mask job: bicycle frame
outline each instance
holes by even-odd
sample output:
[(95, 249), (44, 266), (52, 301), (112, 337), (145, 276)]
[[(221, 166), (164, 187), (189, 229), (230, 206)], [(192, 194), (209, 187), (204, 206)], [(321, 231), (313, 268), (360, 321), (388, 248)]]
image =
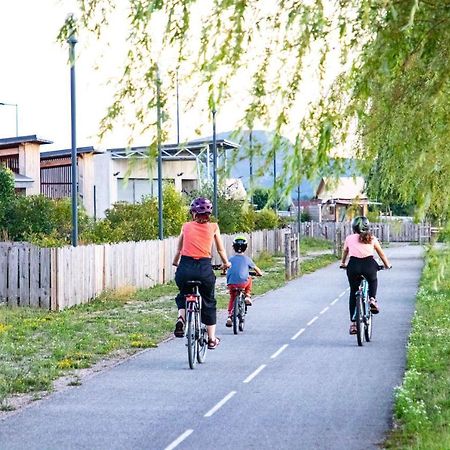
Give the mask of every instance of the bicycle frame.
[(233, 291), (237, 294), (234, 300), (232, 317), (233, 329), (234, 334), (238, 334), (238, 331), (244, 332), (245, 317), (247, 313), (247, 306), (245, 303), (245, 293), (243, 288), (233, 288)]
[(363, 276), (362, 277), (358, 290), (356, 293), (356, 302), (354, 315), (352, 320), (356, 322), (357, 328), (357, 339), (359, 347), (363, 345), (364, 341), (368, 342), (371, 340), (372, 330), (372, 314), (370, 308), (368, 290), (368, 282)]

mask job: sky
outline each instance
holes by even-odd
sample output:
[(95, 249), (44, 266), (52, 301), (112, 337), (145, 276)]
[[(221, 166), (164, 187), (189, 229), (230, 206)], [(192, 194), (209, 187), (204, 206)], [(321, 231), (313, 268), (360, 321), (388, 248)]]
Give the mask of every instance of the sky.
[[(33, 135), (54, 142), (41, 149), (47, 150), (71, 148), (70, 87), (70, 68), (68, 62), (69, 47), (55, 41), (59, 30), (69, 13), (76, 12), (76, 2), (72, 0), (3, 0), (0, 9), (0, 42), (5, 43), (0, 46), (0, 103), (18, 104), (18, 136)], [(94, 145), (98, 148), (125, 147), (129, 133), (119, 125), (101, 143), (97, 136), (98, 125), (111, 101), (114, 91), (109, 82), (120, 75), (120, 62), (116, 56), (121, 36), (113, 33), (109, 41), (114, 50), (96, 47), (94, 38), (86, 42), (79, 41), (76, 47), (77, 58), (76, 67), (77, 147)], [(16, 108), (12, 106), (0, 106), (0, 138), (14, 137), (16, 133)], [(197, 139), (194, 130), (200, 127), (192, 121), (196, 115), (188, 111), (180, 116), (181, 140)], [(236, 122), (236, 115), (227, 113), (217, 117), (217, 132), (226, 131), (233, 128)], [(212, 135), (212, 125), (203, 122), (202, 135)], [(170, 142), (176, 142), (176, 127), (174, 124), (169, 135)], [(146, 145), (146, 137), (136, 138), (134, 145)], [(176, 97), (174, 92), (171, 99), (172, 109), (176, 109)], [(180, 86), (180, 100), (183, 96), (183, 86)]]
[[(70, 148), (71, 143), (70, 124), (70, 70), (68, 62), (68, 45), (55, 42), (58, 32), (68, 14), (77, 12), (75, 0), (3, 0), (0, 9), (0, 62), (0, 102), (18, 105), (18, 126), (19, 136), (34, 135), (54, 142), (41, 149), (46, 150)], [(114, 31), (109, 37), (110, 48), (99, 48), (94, 39), (79, 42), (76, 47), (77, 56), (76, 67), (77, 119), (77, 147), (92, 146), (99, 148), (121, 147), (126, 146), (128, 131), (119, 125), (102, 143), (97, 136), (98, 125), (112, 99), (114, 83), (107, 84), (120, 75), (120, 53), (122, 33)], [(212, 135), (212, 127), (207, 116), (203, 117), (200, 125), (197, 110), (181, 111), (181, 141), (199, 138), (193, 131), (200, 128), (203, 136)], [(0, 106), (0, 138), (14, 137), (16, 132), (16, 110), (14, 106)], [(229, 131), (235, 127), (237, 122), (236, 105), (222, 106), (217, 115), (217, 132)], [(169, 142), (176, 142), (176, 127), (174, 123), (169, 133)], [(168, 100), (173, 113), (176, 107), (175, 92)], [(137, 138), (133, 145), (146, 145), (146, 137)], [(310, 95), (318, 90), (313, 87), (304, 91)], [(182, 104), (184, 86), (180, 86), (180, 99)], [(235, 98), (239, 100), (239, 92), (235, 91)], [(310, 74), (312, 84), (314, 75)], [(101, 69), (95, 70), (95, 65)]]

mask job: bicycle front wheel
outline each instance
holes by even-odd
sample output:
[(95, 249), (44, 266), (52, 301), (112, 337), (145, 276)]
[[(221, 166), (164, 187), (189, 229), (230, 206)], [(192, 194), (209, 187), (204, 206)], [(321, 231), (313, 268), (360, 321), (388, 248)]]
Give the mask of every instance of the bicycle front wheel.
[(367, 310), (365, 316), (365, 328), (364, 333), (366, 342), (370, 342), (372, 339), (373, 319), (373, 318), (372, 314), (370, 310), (370, 306), (367, 301), (367, 303), (365, 303), (365, 307)]
[(197, 342), (197, 361), (202, 364), (205, 360), (206, 356), (206, 352), (208, 344), (208, 337), (206, 325), (200, 323), (200, 319), (198, 316), (199, 320), (198, 326), (199, 332), (199, 336)]
[(364, 327), (365, 329), (364, 322), (363, 307), (361, 294), (357, 292), (356, 297), (356, 314), (357, 338), (358, 346), (363, 346), (364, 340)]
[(196, 347), (195, 324), (195, 312), (189, 311), (187, 315), (187, 320), (186, 324), (187, 340), (188, 360), (190, 369), (194, 369), (196, 360)]

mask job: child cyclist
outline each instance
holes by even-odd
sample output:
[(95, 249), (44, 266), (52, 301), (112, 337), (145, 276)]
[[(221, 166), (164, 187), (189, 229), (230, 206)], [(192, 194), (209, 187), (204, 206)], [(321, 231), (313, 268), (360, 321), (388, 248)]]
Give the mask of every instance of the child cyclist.
[[(373, 314), (379, 313), (379, 307), (376, 299), (377, 285), (377, 278), (378, 264), (373, 256), (375, 250), (386, 268), (391, 268), (390, 263), (382, 249), (378, 240), (369, 230), (369, 222), (367, 218), (363, 216), (357, 216), (352, 222), (352, 226), (353, 234), (347, 236), (345, 240), (342, 258), (340, 267), (347, 269), (347, 275), (350, 287), (349, 305), (350, 319), (351, 322), (349, 332), (351, 334), (357, 334), (356, 323), (354, 320), (354, 313), (356, 306), (356, 293), (359, 287), (362, 274), (368, 282), (370, 308)], [(347, 266), (346, 264), (347, 256), (349, 259)]]
[(220, 339), (215, 335), (216, 325), (215, 277), (211, 262), (211, 256), (212, 246), (214, 242), (225, 269), (230, 266), (220, 235), (218, 224), (210, 222), (210, 218), (212, 210), (212, 203), (206, 198), (200, 197), (193, 200), (190, 206), (190, 211), (193, 220), (184, 224), (179, 237), (177, 251), (172, 264), (177, 267), (175, 278), (176, 283), (180, 291), (176, 298), (176, 302), (178, 309), (178, 317), (174, 332), (175, 337), (183, 337), (185, 321), (185, 295), (191, 292), (191, 288), (187, 285), (188, 281), (196, 280), (201, 281), (199, 290), (202, 300), (201, 320), (207, 326), (208, 338), (208, 349), (214, 349), (220, 344)]
[(261, 277), (262, 272), (249, 257), (243, 254), (247, 248), (247, 242), (246, 238), (242, 236), (239, 236), (234, 239), (232, 246), (236, 254), (230, 258), (231, 267), (227, 271), (227, 284), (230, 294), (230, 298), (228, 308), (228, 318), (226, 322), (227, 327), (232, 327), (232, 314), (234, 302), (237, 293), (234, 288), (242, 288), (245, 292), (245, 301), (248, 306), (252, 305), (251, 297), (252, 279), (249, 273), (249, 269), (253, 269)]

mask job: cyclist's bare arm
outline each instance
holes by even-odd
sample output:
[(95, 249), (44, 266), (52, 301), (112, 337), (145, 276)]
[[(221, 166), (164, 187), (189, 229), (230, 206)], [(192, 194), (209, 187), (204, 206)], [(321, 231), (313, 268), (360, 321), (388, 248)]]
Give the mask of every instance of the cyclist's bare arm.
[(228, 260), (224, 246), (219, 232), (217, 232), (214, 236), (215, 243), (216, 245), (217, 251), (222, 261), (224, 268), (228, 268), (231, 267), (231, 263)]
[(255, 265), (253, 268), (253, 269), (256, 273), (258, 276), (262, 276), (263, 274), (262, 270), (258, 267)]
[(178, 266), (180, 259), (181, 251), (183, 243), (183, 234), (181, 233), (178, 240), (177, 251), (174, 257), (172, 265), (173, 264), (174, 266)]
[(345, 266), (346, 264), (347, 257), (349, 252), (349, 250), (348, 248), (344, 248), (342, 255), (341, 262), (341, 266)]
[(380, 242), (375, 242), (374, 247), (378, 255), (382, 261), (385, 267), (385, 268), (389, 269), (391, 266), (391, 265), (389, 261), (381, 247), (379, 243)]

